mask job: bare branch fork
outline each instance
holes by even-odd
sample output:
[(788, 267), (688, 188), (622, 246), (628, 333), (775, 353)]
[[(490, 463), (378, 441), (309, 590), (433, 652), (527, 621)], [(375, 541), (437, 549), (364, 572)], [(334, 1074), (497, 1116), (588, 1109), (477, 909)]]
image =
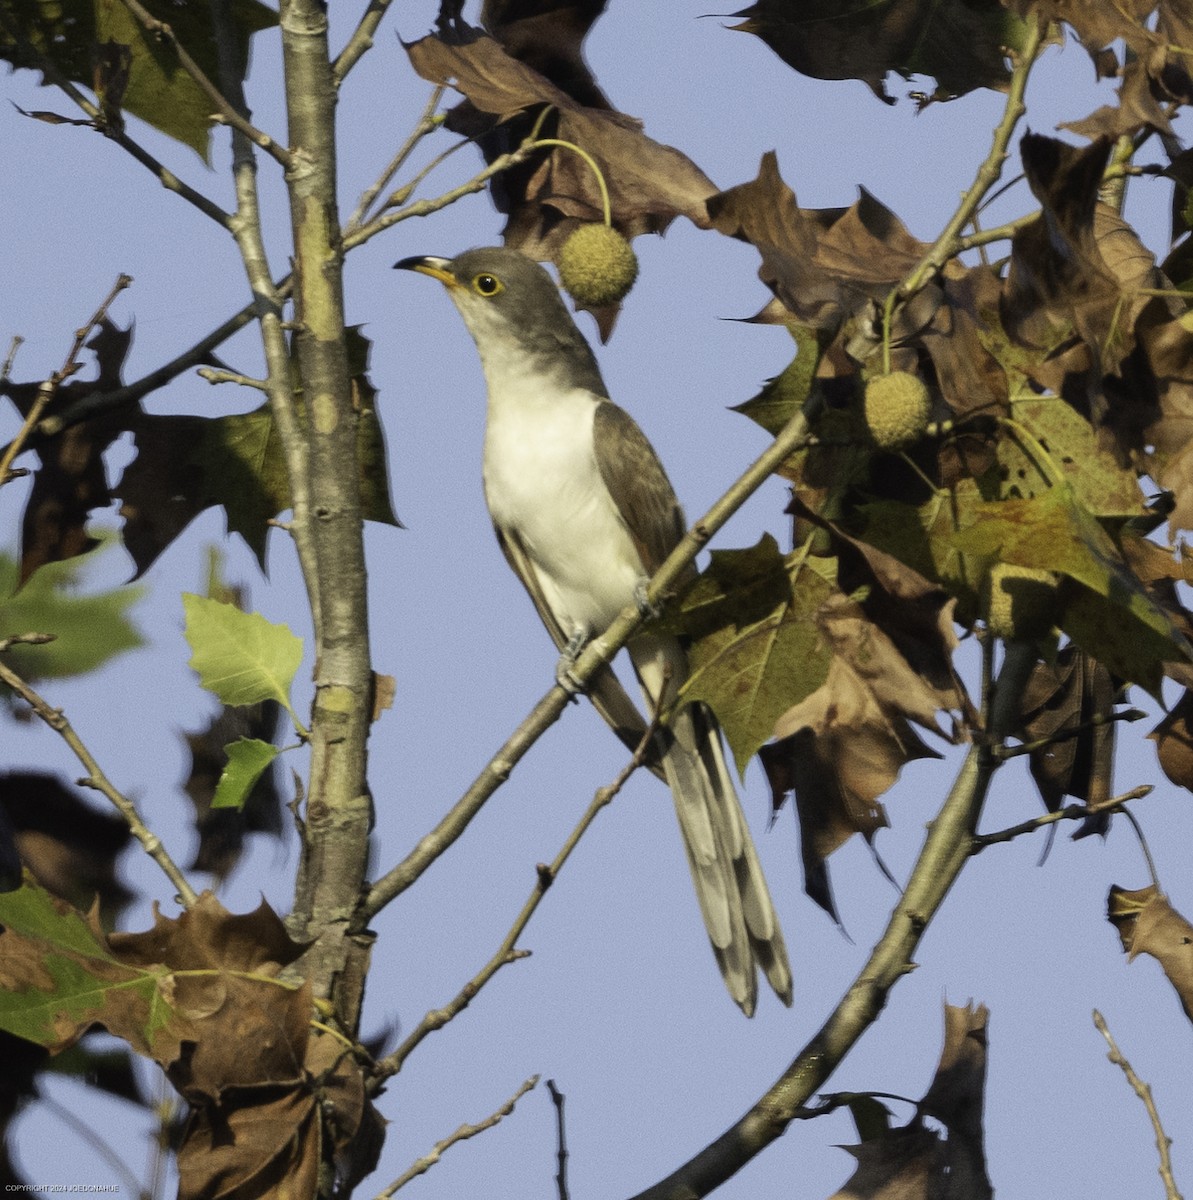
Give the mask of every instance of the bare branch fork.
[(89, 335), (105, 318), (108, 310), (118, 295), (133, 283), (131, 276), (121, 274), (107, 295), (86, 323), (76, 331), (73, 341), (62, 366), (39, 386), (36, 397), (17, 434), (0, 455), (0, 487), (11, 479), (11, 464), (24, 447), (31, 433), (47, 407), (51, 403), (62, 383), (82, 369), (78, 357)]
[(244, 135), (254, 144), (266, 152), (285, 168), (290, 169), (293, 164), (293, 157), (290, 151), (248, 121), (208, 77), (178, 40), (170, 25), (154, 17), (136, 0), (121, 0), (125, 8), (149, 34), (169, 44), (177, 56), (180, 64), (212, 104), (219, 119)]

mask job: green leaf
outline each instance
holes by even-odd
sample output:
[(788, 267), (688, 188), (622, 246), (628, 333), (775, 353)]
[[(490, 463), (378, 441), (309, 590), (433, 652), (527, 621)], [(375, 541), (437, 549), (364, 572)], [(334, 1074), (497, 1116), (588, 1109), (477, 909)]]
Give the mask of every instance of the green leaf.
[(691, 670), (680, 696), (687, 701), (702, 700), (714, 710), (730, 743), (739, 771), (773, 734), (775, 722), (787, 710), (818, 688), (827, 676), (831, 655), (813, 618), (834, 589), (836, 560), (808, 558), (802, 550), (784, 559), (771, 535), (766, 535), (751, 549), (713, 552), (709, 566), (666, 619), (668, 627), (693, 637), (689, 652)]
[[(189, 416), (140, 416), (135, 429), (138, 455), (126, 470), (116, 491), (122, 500), (126, 543), (141, 572), (145, 570), (199, 512), (217, 503), (224, 507), (229, 531), (240, 534), (263, 565), (270, 520), (291, 506), (287, 467), (270, 408), (264, 405), (250, 412), (212, 419)], [(375, 403), (376, 392), (366, 375), (370, 343), (355, 327), (345, 330), (353, 399), (357, 417), (357, 449), (362, 517), (400, 527), (390, 502), (386, 449)], [(296, 408), (300, 426), (305, 426), (305, 411), (295, 369)]]
[(31, 632), (52, 633), (57, 640), (40, 646), (14, 646), (6, 656), (15, 671), (29, 679), (59, 678), (93, 672), (116, 656), (144, 645), (142, 636), (126, 614), (143, 597), (145, 589), (131, 585), (85, 595), (77, 592), (82, 577), (116, 539), (108, 536), (94, 550), (68, 560), (47, 563), (35, 571), (18, 592), (20, 565), (11, 557), (0, 554), (0, 637)]
[(200, 682), (226, 704), (236, 706), (272, 699), (282, 704), (299, 723), (290, 702), (289, 689), (302, 658), (303, 642), (287, 626), (271, 623), (258, 613), (246, 613), (232, 605), (191, 594), (184, 594), (183, 602), (186, 620), (185, 635), (194, 652), (189, 665), (199, 674)]
[(754, 421), (773, 436), (778, 434), (803, 406), (811, 391), (819, 358), (819, 350), (815, 333), (812, 329), (790, 323), (786, 326), (797, 345), (797, 355), (781, 374), (767, 382), (757, 396), (730, 408)]
[[(109, 0), (0, 0), (0, 56), (17, 67), (40, 68), (40, 54), (73, 82), (94, 90), (110, 121), (120, 107), (191, 148), (207, 162), (214, 105), (180, 64), (169, 42), (148, 34), (123, 4)], [(210, 5), (144, 0), (151, 15), (169, 24), (178, 40), (209, 79), (219, 85), (220, 71)], [(237, 82), (247, 75), (250, 36), (277, 23), (278, 14), (256, 0), (232, 0), (227, 12), (232, 35), (228, 63)], [(115, 80), (95, 64), (118, 63)]]
[[(163, 1035), (174, 1017), (160, 987), (166, 968), (145, 968), (124, 964), (111, 952), (94, 920), (49, 894), (27, 875), (25, 885), (0, 897), (0, 1028), (55, 1051), (68, 1047), (95, 1022), (121, 1031), (141, 1053), (150, 1053), (149, 1045)], [(138, 1015), (134, 1022), (127, 1019), (135, 1011)]]
[(1110, 536), (1082, 504), (1069, 484), (1061, 483), (1030, 499), (980, 503), (974, 506), (967, 527), (954, 534), (952, 541), (961, 552), (1027, 567), (1058, 572), (1083, 585), (1084, 591), (1073, 592), (1057, 615), (1057, 622), (1079, 645), (1117, 675), (1143, 686), (1158, 699), (1165, 661), (1190, 661), (1193, 657), (1189, 643), (1124, 562)]
[(1035, 449), (1016, 436), (1014, 428), (1004, 429), (997, 443), (997, 457), (1002, 471), (1001, 497), (1029, 498), (1045, 492), (1059, 473), (1072, 487), (1076, 498), (1094, 517), (1130, 519), (1144, 514), (1143, 499), (1135, 471), (1119, 465), (1110, 454), (1099, 446), (1094, 430), (1087, 420), (1060, 397), (1039, 395), (1027, 387), (1020, 395), (1012, 395), (1011, 412), (1014, 421), (1028, 430), (1048, 456), (1048, 463), (1037, 462)]
[(229, 759), (218, 782), (212, 804), (212, 809), (227, 808), (242, 808), (257, 781), (281, 752), (278, 747), (258, 739), (243, 737), (225, 747)]

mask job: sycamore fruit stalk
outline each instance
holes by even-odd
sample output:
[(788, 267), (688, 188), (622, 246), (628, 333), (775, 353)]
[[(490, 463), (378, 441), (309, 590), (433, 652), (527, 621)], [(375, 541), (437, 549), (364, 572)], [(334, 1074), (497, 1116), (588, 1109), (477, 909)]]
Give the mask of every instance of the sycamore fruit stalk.
[(558, 264), (562, 286), (579, 305), (589, 308), (603, 307), (620, 302), (626, 296), (636, 280), (639, 268), (637, 258), (628, 240), (612, 227), (609, 194), (602, 172), (593, 157), (576, 144), (560, 139), (537, 139), (535, 146), (556, 146), (571, 150), (582, 157), (596, 176), (601, 195), (604, 222), (579, 225), (566, 239), (559, 254)]

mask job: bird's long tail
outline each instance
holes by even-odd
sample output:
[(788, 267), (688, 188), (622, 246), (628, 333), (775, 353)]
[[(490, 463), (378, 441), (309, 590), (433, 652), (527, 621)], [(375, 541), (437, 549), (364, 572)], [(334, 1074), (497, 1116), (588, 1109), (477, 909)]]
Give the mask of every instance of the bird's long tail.
[[(752, 1015), (757, 997), (756, 966), (761, 968), (782, 1002), (792, 1003), (792, 977), (782, 933), (754, 843), (725, 761), (719, 727), (709, 708), (696, 702), (677, 711), (660, 733), (662, 765), (672, 794), (701, 911), (716, 959), (731, 996), (747, 1015)], [(639, 639), (632, 648), (634, 661), (649, 702), (668, 701), (687, 673), (686, 655), (678, 642), (669, 638)]]

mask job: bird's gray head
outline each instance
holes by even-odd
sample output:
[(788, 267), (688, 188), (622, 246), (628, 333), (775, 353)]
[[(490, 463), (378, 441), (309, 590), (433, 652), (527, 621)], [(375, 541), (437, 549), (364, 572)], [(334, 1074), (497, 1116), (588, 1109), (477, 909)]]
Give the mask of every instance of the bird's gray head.
[(472, 249), (450, 259), (436, 256), (422, 256), (403, 259), (394, 267), (422, 273), (442, 281), (476, 343), (491, 384), (495, 373), (516, 370), (559, 376), (569, 386), (606, 394), (592, 350), (577, 328), (549, 274), (540, 265), (518, 251), (500, 246)]

